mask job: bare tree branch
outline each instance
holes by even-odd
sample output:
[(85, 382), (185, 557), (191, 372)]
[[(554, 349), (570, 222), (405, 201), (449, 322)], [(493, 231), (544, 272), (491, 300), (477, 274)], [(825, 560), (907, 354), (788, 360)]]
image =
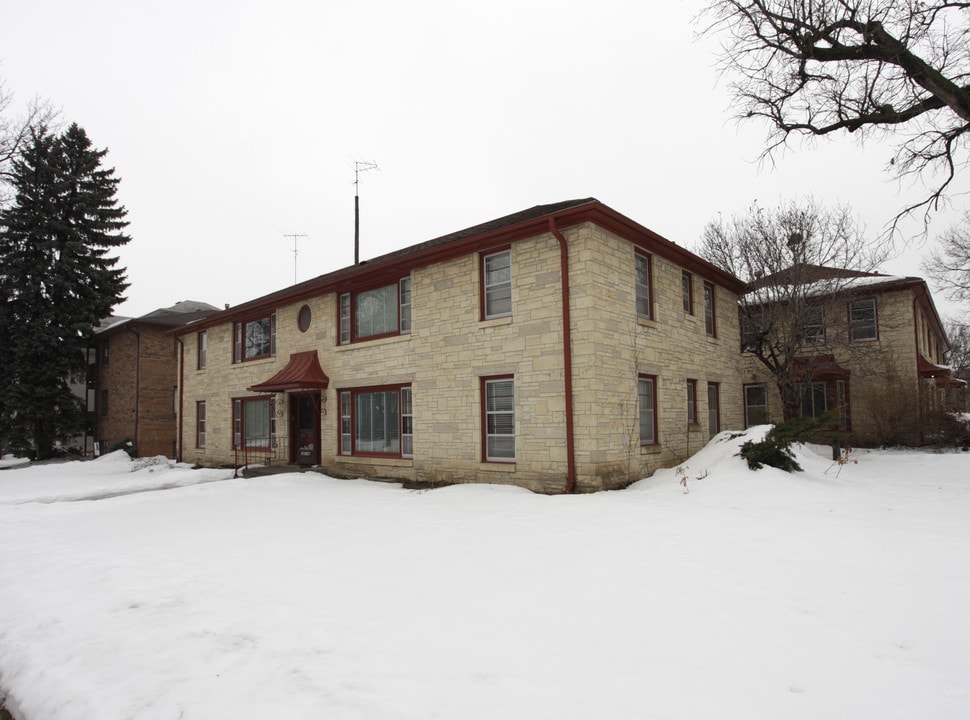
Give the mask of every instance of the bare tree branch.
[(710, 22), (703, 33), (725, 35), (720, 58), (723, 70), (734, 78), (731, 87), (738, 102), (738, 119), (762, 118), (774, 129), (766, 142), (764, 157), (787, 144), (792, 136), (822, 136), (844, 131), (864, 136), (874, 131), (897, 139), (896, 153), (890, 164), (896, 177), (917, 176), (926, 179), (934, 188), (925, 199), (901, 210), (896, 219), (923, 207), (928, 213), (937, 208), (959, 169), (967, 164), (966, 152), (970, 133), (970, 3), (932, 0), (712, 0), (705, 13)]

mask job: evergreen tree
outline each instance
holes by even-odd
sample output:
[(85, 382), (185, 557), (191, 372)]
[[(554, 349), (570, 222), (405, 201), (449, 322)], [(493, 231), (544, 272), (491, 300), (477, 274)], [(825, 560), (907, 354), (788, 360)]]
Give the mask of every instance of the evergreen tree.
[(126, 244), (130, 238), (124, 234), (126, 210), (115, 198), (118, 182), (113, 170), (100, 167), (107, 150), (94, 150), (84, 130), (73, 123), (63, 134), (54, 137), (44, 128), (35, 129), (13, 166), (14, 202), (0, 213), (0, 340), (7, 356), (1, 372), (0, 431), (7, 445), (19, 450), (31, 446), (39, 458), (51, 454), (55, 441), (75, 435), (83, 428), (85, 408), (82, 401), (71, 393), (69, 380), (82, 377), (86, 369), (86, 348), (97, 324), (109, 315), (127, 287), (123, 268), (116, 267), (118, 258), (106, 256), (110, 249)]

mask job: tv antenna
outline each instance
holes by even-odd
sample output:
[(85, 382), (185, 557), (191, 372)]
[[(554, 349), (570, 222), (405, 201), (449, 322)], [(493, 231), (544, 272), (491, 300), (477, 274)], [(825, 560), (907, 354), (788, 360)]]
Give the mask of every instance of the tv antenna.
[(376, 163), (368, 161), (355, 161), (355, 178), (354, 182), (355, 188), (355, 220), (354, 243), (354, 265), (359, 264), (359, 177), (361, 173), (379, 169)]
[(308, 235), (303, 233), (297, 233), (289, 234), (283, 233), (284, 238), (292, 239), (293, 243), (294, 267), (294, 285), (297, 284), (297, 260), (298, 250), (297, 243), (299, 238), (308, 238)]

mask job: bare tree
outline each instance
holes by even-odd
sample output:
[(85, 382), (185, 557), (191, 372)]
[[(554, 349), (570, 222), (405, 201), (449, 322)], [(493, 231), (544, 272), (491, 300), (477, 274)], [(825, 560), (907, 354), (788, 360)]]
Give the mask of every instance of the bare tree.
[(946, 361), (952, 370), (953, 376), (970, 382), (970, 325), (951, 319), (947, 319), (945, 326), (946, 333), (949, 341), (949, 346), (946, 356)]
[(799, 202), (791, 201), (771, 210), (754, 205), (745, 213), (726, 220), (719, 218), (705, 226), (699, 254), (748, 283), (750, 289), (739, 300), (743, 352), (750, 352), (774, 376), (787, 419), (799, 415), (802, 385), (823, 369), (834, 349), (849, 348), (847, 333), (837, 322), (844, 324), (845, 305), (860, 277), (868, 276), (886, 256), (880, 244), (865, 239), (864, 230), (845, 205), (827, 210), (812, 198)]
[(787, 143), (792, 135), (821, 136), (843, 131), (860, 134), (877, 133), (897, 139), (896, 153), (890, 162), (897, 176), (922, 176), (935, 186), (927, 198), (902, 210), (897, 217), (923, 207), (926, 217), (937, 207), (962, 164), (970, 127), (970, 2), (939, 0), (711, 0), (704, 17), (710, 20), (705, 32), (726, 34), (720, 60), (725, 71), (736, 78), (732, 85), (740, 119), (762, 118), (773, 127), (763, 157)]
[(13, 101), (13, 94), (5, 88), (4, 82), (0, 78), (0, 208), (4, 207), (11, 199), (10, 181), (12, 176), (12, 162), (19, 151), (30, 138), (30, 130), (45, 126), (50, 127), (56, 114), (49, 104), (35, 99), (29, 103), (24, 113), (14, 117), (9, 114)]
[(946, 295), (953, 300), (970, 302), (970, 212), (966, 212), (961, 224), (953, 226), (943, 233), (940, 239), (941, 248), (933, 251), (923, 263), (924, 270), (937, 284)]

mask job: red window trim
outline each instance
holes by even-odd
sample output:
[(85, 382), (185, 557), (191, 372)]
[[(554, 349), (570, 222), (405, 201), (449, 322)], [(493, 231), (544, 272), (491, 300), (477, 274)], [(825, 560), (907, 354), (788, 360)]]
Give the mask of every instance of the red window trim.
[[(277, 333), (276, 318), (277, 315), (276, 310), (272, 310), (268, 314), (263, 312), (250, 315), (234, 320), (232, 324), (230, 343), (230, 349), (232, 360), (232, 364), (239, 364), (252, 361), (262, 360), (276, 356), (276, 337)], [(238, 359), (236, 352), (236, 328), (241, 325), (244, 326), (249, 323), (264, 319), (269, 319), (271, 324), (270, 329), (270, 353), (251, 357), (244, 357), (244, 353), (241, 347)]]
[(683, 289), (683, 282), (685, 278), (688, 282), (688, 309), (685, 311), (692, 316), (695, 314), (694, 305), (693, 280), (693, 273), (682, 269), (682, 291)]
[[(206, 408), (206, 401), (196, 401), (196, 418), (195, 447), (198, 449), (204, 449), (205, 445), (199, 443), (200, 435), (200, 417), (199, 408)], [(202, 420), (207, 423), (207, 417)]]
[(709, 425), (710, 406), (709, 397), (710, 399), (709, 391), (711, 387), (715, 388), (715, 395), (717, 399), (716, 415), (717, 433), (722, 431), (721, 411), (720, 382), (714, 382), (708, 381), (707, 385), (708, 391), (708, 427)]
[[(197, 332), (197, 369), (200, 370), (205, 369), (207, 364), (207, 330)], [(205, 346), (206, 346), (205, 356), (203, 356), (203, 338), (206, 338)]]
[[(640, 314), (637, 308), (637, 316), (644, 319), (651, 320), (655, 320), (655, 300), (654, 296), (655, 290), (655, 284), (653, 274), (653, 266), (652, 259), (653, 255), (636, 247), (635, 250), (635, 255), (644, 258), (647, 263), (648, 293), (648, 312), (646, 315)], [(636, 264), (634, 267), (634, 294), (636, 297)]]
[(639, 417), (641, 410), (639, 406), (639, 380), (650, 380), (652, 384), (653, 424), (653, 440), (649, 442), (645, 442), (641, 439), (639, 443), (641, 447), (651, 447), (660, 445), (659, 436), (659, 423), (658, 418), (659, 414), (658, 399), (658, 376), (649, 374), (640, 373), (637, 377), (638, 381), (637, 390), (637, 398), (638, 402), (637, 409), (637, 426), (639, 429)]
[[(863, 297), (850, 300), (846, 306), (846, 315), (849, 338), (850, 342), (878, 342), (880, 338), (879, 309), (878, 300), (874, 297)], [(852, 336), (852, 305), (858, 302), (863, 302), (866, 301), (871, 301), (873, 305), (874, 320), (875, 326), (875, 338), (863, 338), (857, 339)]]
[(479, 252), (478, 262), (479, 284), (479, 299), (480, 321), (489, 321), (513, 316), (511, 311), (507, 314), (491, 316), (487, 316), (486, 312), (485, 277), (485, 259), (490, 256), (505, 252), (509, 252), (510, 256), (510, 273), (512, 263), (511, 244), (510, 244), (484, 250)]
[[(716, 287), (712, 282), (704, 281), (703, 285), (705, 289), (710, 288), (711, 304), (711, 332), (707, 333), (707, 337), (718, 338), (717, 329), (716, 291)], [(706, 310), (707, 310), (705, 301), (705, 331), (706, 329)]]
[[(251, 396), (231, 397), (231, 425), (230, 429), (231, 447), (235, 450), (259, 450), (268, 451), (273, 449), (277, 437), (274, 411), (275, 395), (255, 395)], [(267, 402), (269, 406), (270, 420), (272, 431), (269, 439), (269, 446), (253, 445), (245, 445), (245, 433), (243, 425), (245, 414), (242, 409), (246, 402), (263, 402)], [(235, 423), (237, 418), (236, 413), (236, 401), (240, 401), (240, 438), (238, 448), (235, 437), (236, 431)]]
[[(480, 416), (481, 438), (481, 453), (480, 458), (482, 463), (486, 463), (506, 466), (517, 463), (518, 448), (516, 443), (516, 458), (506, 460), (498, 459), (488, 459), (487, 441), (488, 437), (487, 412), (487, 383), (493, 381), (512, 380), (514, 389), (514, 374), (501, 374), (503, 375), (483, 376), (480, 379)], [(513, 416), (516, 414), (513, 406)]]
[[(337, 346), (344, 347), (358, 343), (411, 334), (410, 332), (401, 333), (401, 280), (412, 278), (410, 273), (405, 273), (390, 281), (385, 278), (379, 281), (374, 281), (349, 288), (342, 289), (335, 293), (336, 303), (335, 339)], [(355, 319), (356, 301), (357, 295), (387, 287), (395, 285), (397, 289), (395, 296), (396, 302), (397, 330), (392, 332), (366, 336), (360, 339), (356, 335)], [(341, 298), (344, 294), (349, 296), (349, 339), (345, 343), (341, 341)], [(413, 281), (412, 283), (412, 309), (413, 307)]]
[[(413, 383), (401, 383), (397, 384), (376, 385), (353, 387), (346, 387), (337, 389), (336, 396), (338, 404), (337, 433), (337, 457), (363, 457), (412, 459), (414, 455), (403, 455), (401, 449), (401, 437), (403, 433), (401, 414), (400, 393), (403, 388), (413, 388)], [(396, 391), (399, 397), (398, 414), (399, 449), (398, 453), (357, 452), (356, 445), (355, 421), (356, 417), (356, 396), (363, 393), (384, 392), (391, 392)], [(341, 409), (339, 405), (342, 396), (345, 392), (350, 393), (350, 454), (340, 452), (341, 446)]]
[(692, 395), (689, 401), (693, 416), (693, 421), (691, 421), (688, 415), (688, 423), (691, 425), (698, 425), (698, 404), (697, 400), (698, 382), (696, 379), (687, 379), (686, 384), (693, 389)]

